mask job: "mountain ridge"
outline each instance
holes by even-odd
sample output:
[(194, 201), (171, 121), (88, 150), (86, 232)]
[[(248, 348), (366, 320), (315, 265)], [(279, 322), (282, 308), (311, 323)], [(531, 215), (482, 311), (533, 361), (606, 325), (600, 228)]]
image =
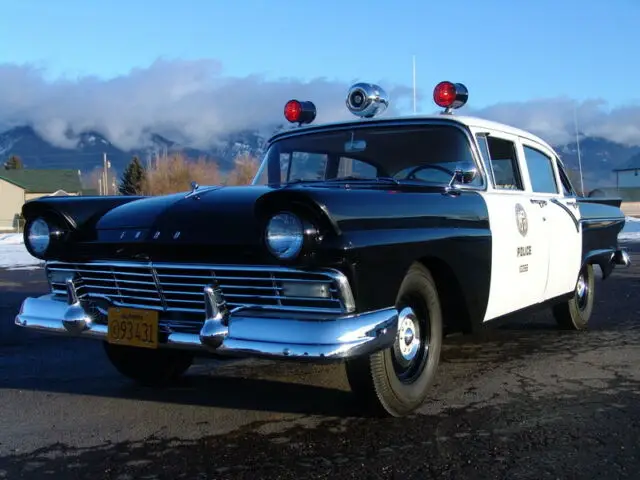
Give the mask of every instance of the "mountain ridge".
[[(192, 159), (202, 158), (216, 162), (222, 173), (232, 170), (234, 160), (238, 155), (247, 154), (261, 158), (269, 135), (257, 130), (248, 129), (225, 136), (208, 149), (201, 149), (185, 146), (175, 141), (154, 133), (148, 133), (147, 144), (143, 147), (127, 150), (120, 149), (111, 143), (106, 137), (95, 131), (86, 131), (69, 137), (69, 142), (75, 142), (75, 147), (67, 148), (56, 146), (45, 140), (30, 126), (19, 126), (0, 133), (0, 160), (5, 161), (12, 155), (20, 157), (25, 168), (53, 168), (76, 169), (86, 173), (102, 168), (104, 153), (118, 175), (122, 172), (133, 156), (138, 156), (144, 163), (168, 153), (179, 152)], [(640, 147), (628, 146), (599, 137), (583, 136), (580, 140), (580, 154), (585, 190), (589, 191), (598, 188), (615, 186), (615, 168), (623, 168), (640, 155)], [(576, 141), (563, 145), (553, 145), (566, 166), (572, 171), (572, 180), (579, 189), (579, 170), (578, 151)], [(281, 130), (282, 126), (275, 126), (271, 133)]]

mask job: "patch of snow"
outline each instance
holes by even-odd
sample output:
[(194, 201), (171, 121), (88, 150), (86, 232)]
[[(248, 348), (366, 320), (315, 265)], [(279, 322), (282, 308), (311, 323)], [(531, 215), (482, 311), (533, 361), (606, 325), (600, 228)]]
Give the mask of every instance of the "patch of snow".
[(0, 268), (12, 270), (35, 269), (40, 268), (44, 263), (43, 261), (34, 257), (29, 253), (24, 245), (23, 235), (12, 233), (10, 234), (0, 234)]
[(627, 216), (624, 228), (621, 231), (618, 236), (618, 240), (631, 241), (640, 241), (640, 218), (632, 217)]
[(620, 241), (633, 242), (639, 242), (640, 240), (640, 232), (627, 232), (625, 233), (621, 232), (618, 237), (619, 242)]
[(20, 233), (11, 233), (7, 234), (0, 234), (0, 245), (13, 244), (22, 244), (23, 242), (23, 235)]
[(0, 155), (4, 155), (10, 152), (11, 148), (12, 149), (16, 142), (16, 140), (5, 134), (5, 135), (0, 136)]

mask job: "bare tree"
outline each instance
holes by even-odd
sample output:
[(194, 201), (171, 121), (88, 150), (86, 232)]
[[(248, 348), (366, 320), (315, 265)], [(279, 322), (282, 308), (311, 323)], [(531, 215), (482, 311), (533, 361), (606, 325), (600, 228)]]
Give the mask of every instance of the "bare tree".
[(161, 156), (157, 160), (146, 172), (146, 177), (144, 183), (143, 190), (146, 195), (162, 195), (186, 191), (190, 189), (191, 182), (194, 181), (202, 185), (218, 185), (222, 183), (217, 163), (200, 158), (196, 161), (189, 161), (182, 153), (174, 153), (167, 156)]

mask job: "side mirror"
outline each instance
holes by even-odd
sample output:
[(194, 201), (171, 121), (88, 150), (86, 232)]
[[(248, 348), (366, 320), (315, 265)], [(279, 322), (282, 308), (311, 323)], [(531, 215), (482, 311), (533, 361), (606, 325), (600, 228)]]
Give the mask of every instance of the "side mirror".
[(478, 174), (477, 170), (474, 168), (464, 170), (460, 168), (456, 168), (455, 172), (450, 185), (453, 185), (453, 183), (466, 184), (472, 183), (476, 178)]
[(456, 168), (452, 177), (448, 185), (445, 190), (447, 194), (450, 194), (457, 189), (457, 185), (470, 183), (477, 177), (478, 173), (476, 169), (472, 167), (468, 169)]

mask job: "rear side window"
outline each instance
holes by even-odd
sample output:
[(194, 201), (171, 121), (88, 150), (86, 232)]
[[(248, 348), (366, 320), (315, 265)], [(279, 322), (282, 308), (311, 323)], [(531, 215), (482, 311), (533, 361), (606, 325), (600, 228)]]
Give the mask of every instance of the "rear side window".
[(552, 158), (538, 150), (528, 146), (524, 146), (524, 151), (525, 159), (529, 173), (533, 192), (542, 193), (558, 193), (558, 187), (554, 171)]
[(568, 175), (561, 163), (558, 161), (556, 164), (558, 168), (559, 172), (564, 196), (575, 196), (574, 190), (572, 186)]

